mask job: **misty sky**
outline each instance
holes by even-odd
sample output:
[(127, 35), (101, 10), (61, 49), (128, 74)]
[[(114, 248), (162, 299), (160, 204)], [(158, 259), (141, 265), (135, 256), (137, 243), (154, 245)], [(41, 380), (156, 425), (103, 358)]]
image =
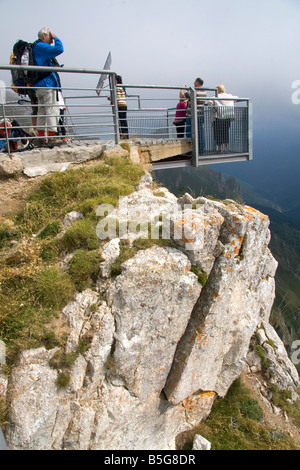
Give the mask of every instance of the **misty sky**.
[[(249, 97), (253, 100), (254, 124), (258, 137), (265, 132), (273, 132), (275, 141), (279, 134), (290, 142), (291, 137), (299, 142), (298, 151), (299, 159), (300, 147), (299, 129), (300, 105), (292, 104), (292, 83), (300, 78), (300, 0), (187, 0), (183, 1), (173, 0), (53, 0), (49, 2), (33, 0), (0, 0), (1, 12), (1, 40), (0, 63), (8, 63), (13, 44), (20, 38), (30, 42), (36, 39), (38, 30), (44, 26), (49, 26), (63, 42), (65, 51), (58, 61), (68, 67), (101, 69), (110, 50), (112, 55), (112, 69), (123, 76), (124, 82), (129, 84), (192, 85), (195, 78), (199, 76), (203, 78), (207, 87), (213, 87), (219, 83), (225, 84), (227, 91), (242, 97)], [(0, 79), (7, 80), (5, 72), (0, 72)], [(63, 86), (67, 79), (63, 75)]]
[[(173, 0), (56, 0), (45, 3), (39, 0), (14, 0), (12, 8), (11, 0), (0, 0), (2, 22), (0, 62), (7, 63), (14, 42), (20, 38), (29, 41), (34, 41), (41, 26), (49, 26), (63, 42), (65, 51), (59, 60), (68, 67), (102, 68), (108, 52), (112, 53), (112, 69), (123, 75), (125, 83), (173, 85), (192, 84), (195, 77), (200, 76), (205, 80), (205, 85), (213, 87), (218, 83), (224, 83), (229, 91), (240, 96), (253, 96), (261, 98), (272, 95), (278, 106), (290, 101), (292, 81), (300, 79), (299, 61), (300, 37), (300, 0), (188, 0), (183, 1)], [(26, 8), (29, 14), (21, 13)], [(12, 12), (20, 12), (19, 16)]]

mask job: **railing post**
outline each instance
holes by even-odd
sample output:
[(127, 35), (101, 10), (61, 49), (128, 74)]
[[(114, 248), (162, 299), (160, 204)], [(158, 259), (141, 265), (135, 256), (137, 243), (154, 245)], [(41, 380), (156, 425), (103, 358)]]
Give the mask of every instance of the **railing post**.
[(253, 160), (253, 132), (252, 113), (252, 103), (249, 99), (248, 101), (248, 144), (249, 160)]
[(3, 118), (4, 122), (4, 126), (6, 138), (8, 155), (10, 156), (11, 152), (10, 153), (10, 148), (8, 134), (8, 130), (7, 126), (5, 110), (6, 92), (5, 83), (2, 81), (0, 81), (0, 98), (2, 109)]
[(111, 95), (111, 100), (113, 115), (114, 126), (115, 134), (115, 143), (118, 144), (120, 143), (120, 133), (119, 128), (118, 109), (117, 102), (116, 83), (115, 74), (111, 74), (109, 78), (110, 83)]
[(199, 150), (198, 126), (197, 105), (196, 89), (195, 91), (192, 87), (190, 91), (191, 114), (191, 120), (192, 142), (192, 165), (196, 167), (198, 166)]

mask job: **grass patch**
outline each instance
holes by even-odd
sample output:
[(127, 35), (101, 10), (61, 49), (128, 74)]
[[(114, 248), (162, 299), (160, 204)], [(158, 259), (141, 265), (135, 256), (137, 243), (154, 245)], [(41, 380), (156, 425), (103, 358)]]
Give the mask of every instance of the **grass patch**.
[(81, 291), (92, 286), (93, 283), (96, 279), (99, 272), (100, 266), (101, 261), (103, 261), (100, 255), (99, 250), (88, 251), (84, 250), (78, 250), (74, 255), (70, 263), (68, 272), (77, 290)]
[(35, 297), (44, 307), (58, 310), (63, 308), (72, 298), (75, 292), (74, 286), (68, 274), (60, 272), (57, 267), (49, 267), (42, 271), (35, 281)]
[(255, 339), (253, 338), (252, 337), (250, 344), (250, 348), (251, 350), (255, 350), (261, 360), (262, 371), (265, 373), (270, 366), (270, 363), (268, 359), (265, 351), (263, 348), (263, 347), (256, 343)]
[[(43, 346), (47, 347), (62, 346), (65, 339), (56, 338), (54, 325), (58, 318), (61, 310), (71, 299), (76, 289), (80, 290), (91, 285), (95, 281), (101, 260), (97, 252), (101, 242), (96, 235), (96, 226), (99, 219), (96, 214), (96, 208), (103, 203), (114, 205), (118, 204), (119, 198), (134, 191), (144, 173), (143, 168), (126, 158), (107, 158), (98, 163), (79, 166), (60, 173), (53, 173), (42, 180), (26, 199), (23, 209), (10, 220), (0, 219), (0, 339), (5, 341), (8, 365), (13, 363), (19, 350)], [(72, 210), (81, 211), (85, 217), (68, 228), (62, 238), (57, 236), (61, 230), (63, 218)], [(71, 252), (78, 250), (74, 256), (67, 273), (63, 273), (58, 266), (66, 252)], [(82, 348), (88, 347), (84, 342)]]
[[(227, 395), (224, 399), (217, 399), (214, 404), (211, 413), (205, 422), (201, 423), (194, 431), (209, 440), (212, 444), (212, 450), (292, 450), (296, 449), (296, 445), (289, 436), (270, 428), (261, 422), (263, 418), (263, 413), (257, 401), (252, 398), (251, 393), (242, 383), (240, 379), (237, 379), (231, 387)], [(187, 443), (186, 447), (191, 446), (191, 443)]]
[(83, 210), (85, 214), (90, 213), (98, 204), (107, 203), (116, 205), (120, 196), (128, 195), (135, 190), (135, 188), (144, 172), (143, 168), (139, 165), (134, 164), (128, 159), (116, 157), (105, 159), (98, 164), (83, 166), (79, 168), (72, 168), (62, 173), (55, 173), (43, 180), (38, 188), (35, 189), (27, 199), (24, 209), (18, 213), (15, 219), (16, 224), (21, 228), (23, 234), (36, 233), (52, 221), (55, 220), (61, 220), (67, 212), (74, 210), (80, 211)]
[(77, 351), (71, 352), (67, 354), (60, 352), (62, 351), (57, 351), (49, 362), (50, 367), (57, 370), (58, 374), (56, 384), (60, 388), (66, 388), (69, 384), (71, 375), (70, 374), (70, 370), (72, 366), (75, 362), (79, 354)]
[(154, 196), (159, 197), (165, 197), (165, 192), (160, 190), (155, 190), (153, 193)]
[(58, 220), (53, 220), (55, 221), (51, 221), (49, 224), (48, 223), (44, 229), (42, 229), (38, 236), (38, 238), (43, 239), (50, 237), (54, 237), (60, 232), (61, 228), (61, 222)]
[(70, 373), (66, 372), (59, 372), (56, 382), (56, 385), (60, 388), (64, 389), (65, 388), (69, 385), (70, 379), (71, 378)]
[(130, 246), (129, 240), (125, 239), (121, 240), (119, 245), (120, 249), (120, 254), (112, 264), (111, 267), (111, 277), (115, 277), (122, 273), (121, 272), (121, 265), (126, 261), (129, 259), (134, 257), (137, 252), (135, 248)]
[(76, 222), (70, 227), (66, 231), (61, 241), (61, 246), (65, 251), (70, 252), (82, 248), (88, 250), (93, 250), (100, 247), (100, 241), (96, 233), (96, 224), (88, 218), (85, 218)]
[(279, 389), (275, 384), (271, 389), (272, 397), (272, 401), (275, 406), (280, 408), (286, 412), (289, 417), (293, 420), (296, 426), (300, 427), (300, 398), (295, 403), (291, 403), (290, 398), (291, 400), (291, 391), (287, 390), (283, 390)]
[(191, 268), (191, 272), (192, 272), (198, 277), (198, 281), (203, 287), (206, 284), (207, 280), (208, 277), (206, 272), (204, 270), (203, 272), (198, 269), (197, 266), (192, 265)]
[(56, 267), (47, 267), (37, 275), (30, 278), (22, 278), (17, 276), (1, 283), (0, 300), (0, 328), (1, 334), (0, 339), (4, 341), (6, 345), (7, 361), (9, 365), (13, 362), (19, 350), (43, 346), (50, 347), (59, 344), (59, 340), (56, 340), (54, 333), (50, 333), (51, 329), (51, 324), (58, 316), (59, 311), (73, 296), (75, 289), (68, 275), (60, 272)]

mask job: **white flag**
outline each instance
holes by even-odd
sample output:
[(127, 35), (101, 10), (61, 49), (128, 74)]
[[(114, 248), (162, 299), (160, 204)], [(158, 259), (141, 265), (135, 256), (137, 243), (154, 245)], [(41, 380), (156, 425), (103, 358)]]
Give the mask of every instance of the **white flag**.
[[(96, 92), (99, 96), (100, 95), (103, 85), (108, 76), (108, 74), (101, 74), (97, 85), (96, 88)], [(109, 52), (108, 56), (105, 63), (103, 71), (104, 70), (110, 70), (112, 61), (111, 58), (111, 52)]]

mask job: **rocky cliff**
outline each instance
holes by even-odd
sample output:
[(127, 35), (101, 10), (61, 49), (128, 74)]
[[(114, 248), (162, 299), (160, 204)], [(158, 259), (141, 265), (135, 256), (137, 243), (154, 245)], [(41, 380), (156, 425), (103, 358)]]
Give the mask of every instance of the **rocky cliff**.
[[(75, 297), (62, 311), (68, 337), (65, 350), (41, 348), (23, 351), (10, 374), (7, 391), (11, 406), (10, 421), (5, 435), (10, 449), (167, 449), (175, 449), (176, 436), (192, 428), (208, 416), (216, 396), (224, 397), (230, 386), (246, 367), (256, 370), (262, 359), (250, 345), (254, 337), (268, 360), (265, 379), (283, 389), (289, 389), (294, 400), (299, 382), (298, 375), (275, 331), (268, 322), (274, 298), (274, 279), (277, 263), (268, 248), (270, 237), (268, 217), (250, 207), (240, 205), (232, 201), (214, 201), (201, 197), (195, 200), (188, 194), (178, 199), (165, 189), (153, 190), (151, 177), (147, 173), (136, 192), (122, 199), (122, 208), (113, 209), (99, 224), (98, 236), (107, 228), (117, 228), (101, 249), (102, 260), (96, 288), (77, 293)], [(159, 243), (140, 251), (123, 263), (117, 276), (111, 276), (111, 268), (123, 249), (119, 231), (123, 227), (130, 242), (139, 237), (148, 237), (150, 226), (152, 238), (167, 240), (163, 245)], [(67, 382), (62, 387), (62, 379), (66, 374), (66, 358), (70, 356)]]

